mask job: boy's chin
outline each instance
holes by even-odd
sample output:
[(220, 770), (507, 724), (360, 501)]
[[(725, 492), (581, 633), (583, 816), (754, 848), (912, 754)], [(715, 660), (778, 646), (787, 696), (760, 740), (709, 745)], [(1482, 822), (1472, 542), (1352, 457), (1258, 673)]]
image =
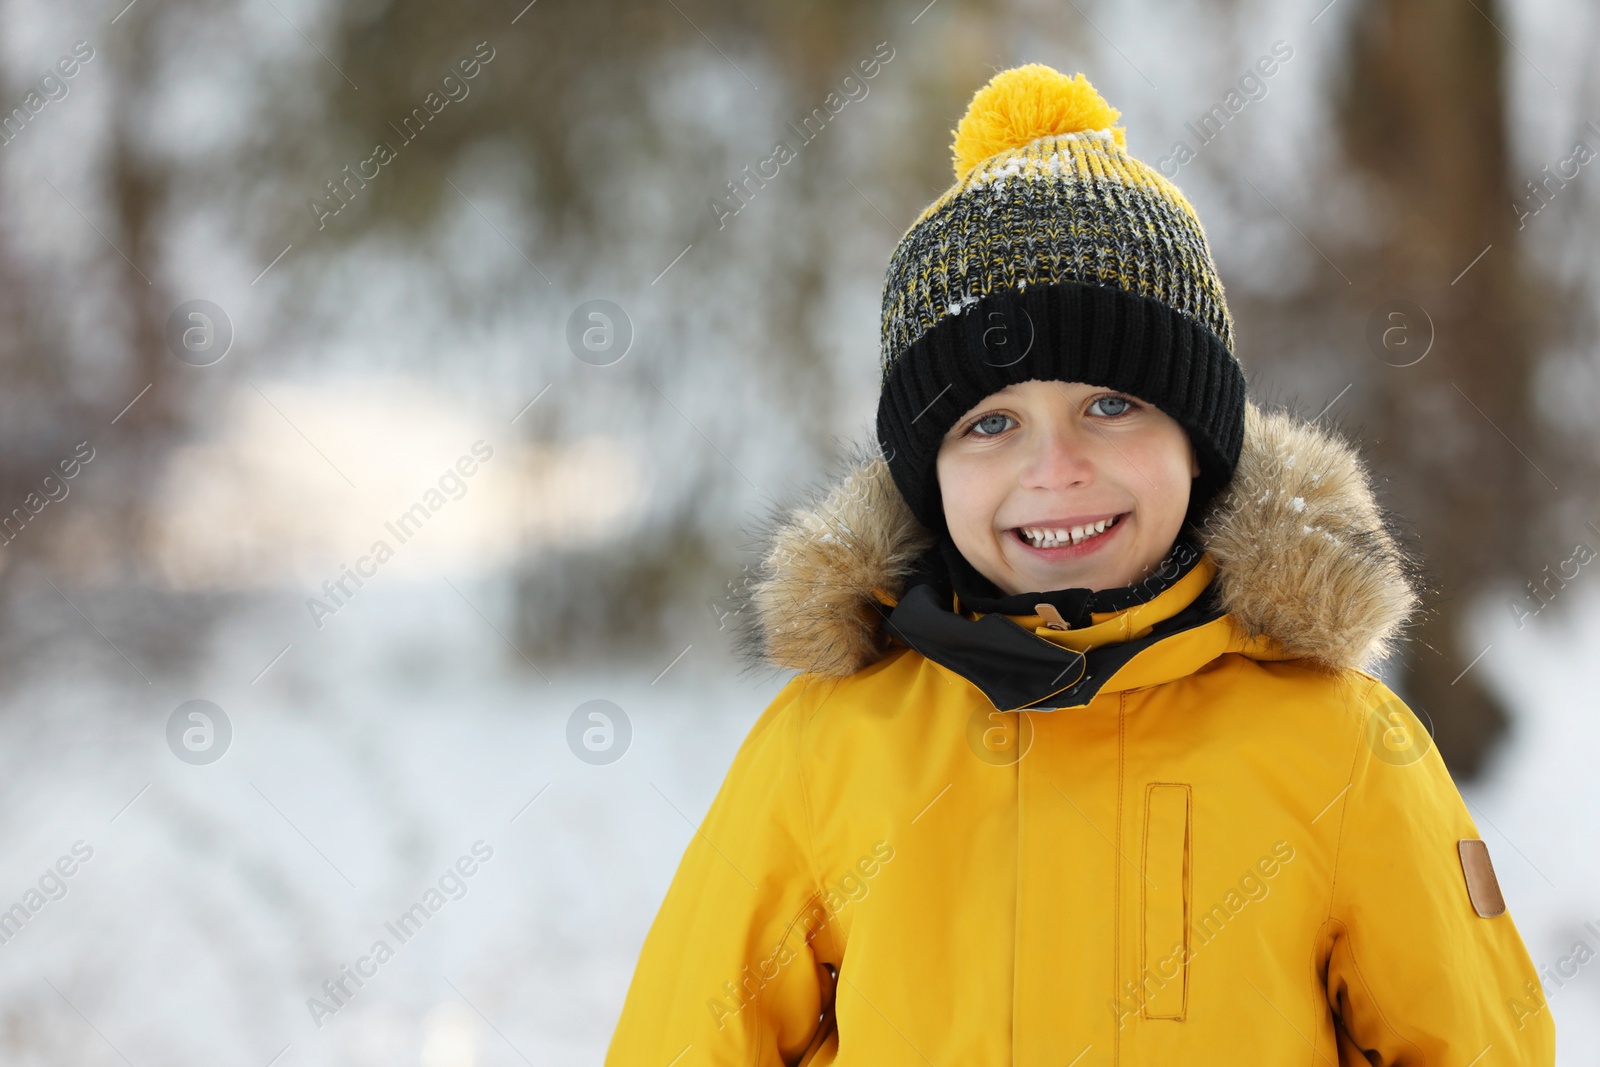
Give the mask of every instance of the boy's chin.
[(1012, 584), (1019, 586), (1017, 593), (1050, 591), (1074, 588), (1088, 588), (1094, 591), (1119, 588), (1130, 584), (1131, 579), (1124, 577), (1128, 568), (1109, 544), (1103, 555), (1056, 562), (1041, 561), (1031, 557), (1018, 559), (1008, 547), (1006, 560), (1010, 566)]

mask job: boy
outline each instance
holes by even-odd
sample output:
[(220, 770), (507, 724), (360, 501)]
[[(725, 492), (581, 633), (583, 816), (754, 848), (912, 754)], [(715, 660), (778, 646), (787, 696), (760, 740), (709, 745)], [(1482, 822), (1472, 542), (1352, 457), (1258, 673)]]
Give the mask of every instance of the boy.
[(751, 602), (749, 650), (799, 671), (752, 728), (678, 870), (645, 943), (606, 1061), (609, 1065), (1169, 1064), (1553, 1065), (1554, 1025), (1472, 819), (1416, 715), (1364, 667), (1383, 659), (1415, 603), (1409, 562), (1387, 530), (1359, 457), (1329, 432), (1249, 404), (1219, 280), (1194, 210), (1172, 184), (1128, 154), (1118, 116), (1083, 79), (1034, 64), (1000, 73), (976, 94), (955, 134), (956, 184), (921, 215), (896, 248), (885, 283), (879, 453), (864, 449), (832, 493), (778, 522)]

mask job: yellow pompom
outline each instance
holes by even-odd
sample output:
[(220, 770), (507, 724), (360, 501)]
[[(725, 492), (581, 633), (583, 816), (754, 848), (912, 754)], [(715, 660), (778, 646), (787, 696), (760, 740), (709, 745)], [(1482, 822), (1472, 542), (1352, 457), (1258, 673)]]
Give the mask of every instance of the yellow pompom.
[(1091, 130), (1111, 129), (1118, 144), (1126, 148), (1123, 128), (1113, 126), (1121, 113), (1108, 104), (1081, 73), (1069, 77), (1046, 65), (1033, 63), (1001, 71), (975, 93), (954, 133), (952, 149), (955, 172), (958, 182), (982, 161), (1002, 151), (1023, 145), (1039, 137)]

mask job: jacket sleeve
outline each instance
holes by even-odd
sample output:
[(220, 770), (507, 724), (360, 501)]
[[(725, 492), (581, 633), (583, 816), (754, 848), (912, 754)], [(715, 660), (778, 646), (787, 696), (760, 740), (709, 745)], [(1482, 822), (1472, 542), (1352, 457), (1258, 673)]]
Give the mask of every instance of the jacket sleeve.
[(1326, 986), (1329, 1001), (1348, 1034), (1375, 1066), (1486, 1067), (1490, 1064), (1550, 1067), (1555, 1063), (1554, 1024), (1543, 998), (1536, 971), (1507, 909), (1485, 918), (1477, 908), (1493, 913), (1500, 890), (1474, 866), (1474, 889), (1470, 889), (1458, 842), (1481, 837), (1426, 727), (1382, 682), (1374, 681), (1365, 704), (1366, 717), (1348, 785), (1334, 871)]
[(772, 1067), (798, 1064), (818, 1033), (823, 1009), (831, 1006), (831, 972), (821, 965), (811, 942), (831, 937), (812, 860), (806, 797), (797, 758), (796, 740), (810, 689), (827, 687), (813, 676), (799, 675), (781, 690), (744, 739), (703, 821), (689, 842), (643, 945), (604, 1064), (609, 1067), (680, 1064)]

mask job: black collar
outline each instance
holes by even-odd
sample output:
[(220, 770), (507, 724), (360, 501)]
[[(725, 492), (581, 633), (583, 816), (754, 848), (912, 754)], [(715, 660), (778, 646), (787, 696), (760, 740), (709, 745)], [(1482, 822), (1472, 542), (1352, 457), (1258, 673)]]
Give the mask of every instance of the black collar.
[(1198, 561), (1202, 553), (1187, 530), (1175, 540), (1172, 550), (1144, 579), (1126, 586), (1103, 590), (1077, 588), (1006, 594), (976, 569), (956, 547), (947, 530), (940, 531), (935, 548), (925, 558), (912, 583), (928, 582), (951, 605), (951, 593), (958, 597), (961, 611), (1013, 615), (1034, 615), (1039, 602), (1050, 603), (1073, 630), (1092, 625), (1091, 614), (1119, 611), (1147, 602), (1183, 578)]
[[(1088, 703), (1110, 676), (1139, 652), (1171, 634), (1208, 622), (1224, 614), (1216, 599), (1214, 581), (1188, 608), (1154, 626), (1146, 637), (1099, 646), (1083, 654), (1033, 633), (1006, 616), (1035, 614), (1034, 605), (1047, 600), (1076, 628), (1090, 611), (1112, 611), (1149, 601), (1190, 571), (1202, 555), (1190, 540), (1180, 538), (1166, 561), (1141, 583), (1115, 590), (1074, 589), (1015, 595), (1021, 608), (990, 610), (970, 604), (962, 594), (961, 607), (987, 612), (975, 620), (951, 611), (949, 577), (942, 583), (924, 567), (885, 620), (891, 634), (922, 655), (972, 681), (999, 710), (1054, 710)], [(991, 598), (991, 602), (1005, 605), (1014, 598)]]

